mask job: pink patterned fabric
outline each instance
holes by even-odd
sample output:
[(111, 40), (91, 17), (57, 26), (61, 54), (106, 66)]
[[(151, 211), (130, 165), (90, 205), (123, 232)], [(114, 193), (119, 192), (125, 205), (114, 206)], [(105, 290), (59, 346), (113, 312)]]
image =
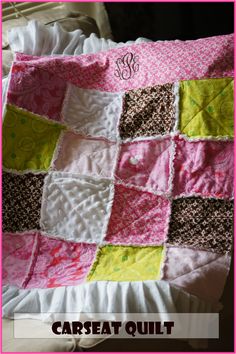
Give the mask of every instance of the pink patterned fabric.
[(23, 61), (30, 66), (34, 65), (52, 73), (59, 75), (63, 80), (68, 81), (83, 88), (92, 88), (107, 91), (120, 91), (184, 80), (228, 76), (233, 76), (233, 66), (234, 38), (232, 34), (228, 35), (207, 38), (191, 41), (166, 41), (160, 42), (135, 44), (93, 54), (74, 57), (70, 56), (54, 58), (52, 57), (33, 57), (18, 53), (15, 60), (19, 61)]
[(160, 140), (149, 140), (126, 143), (122, 144), (118, 161), (116, 174), (116, 178), (127, 184), (130, 184), (147, 188), (147, 189), (159, 192), (167, 192), (169, 188), (169, 180), (170, 168), (169, 170), (170, 158), (171, 142), (170, 138), (164, 138)]
[(84, 138), (79, 135), (72, 132), (66, 132), (63, 137), (57, 159), (54, 163), (54, 167), (56, 170), (74, 173), (105, 177), (111, 177), (115, 162), (116, 152), (116, 144), (104, 139), (94, 138)]
[(234, 144), (230, 141), (204, 141), (190, 142), (178, 137), (175, 138), (176, 146), (176, 157), (174, 163), (174, 168), (175, 172), (174, 177), (174, 195), (186, 194), (186, 195), (195, 193), (203, 196), (212, 197), (218, 197), (223, 198), (228, 197), (233, 197), (233, 168), (234, 164), (233, 157), (233, 150)]
[(38, 253), (37, 259), (32, 276), (26, 288), (45, 288), (75, 285), (79, 284), (84, 281), (94, 259), (96, 251), (96, 244), (79, 243), (75, 243), (52, 239), (42, 236)]
[(13, 234), (7, 233), (3, 235), (3, 284), (8, 284), (15, 285), (21, 288), (46, 288), (73, 285), (83, 282), (90, 268), (95, 256), (97, 246), (94, 244), (79, 243), (67, 242), (47, 237), (35, 232), (28, 232), (23, 234)]
[(111, 215), (105, 240), (110, 243), (118, 244), (147, 245), (158, 245), (162, 244), (166, 237), (170, 210), (170, 204), (169, 200), (163, 197), (157, 196), (147, 192), (142, 192), (120, 185), (116, 185), (115, 190), (114, 201)]
[(36, 66), (28, 66), (23, 63), (16, 63), (13, 65), (7, 98), (7, 102), (14, 105), (40, 115), (45, 116), (56, 121), (60, 121), (61, 119), (60, 115), (66, 89), (66, 82), (57, 75), (48, 71), (43, 70)]
[(2, 279), (3, 285), (10, 284), (22, 288), (28, 279), (28, 274), (31, 268), (33, 258), (32, 253), (35, 248), (37, 240), (37, 232), (27, 232), (23, 233), (2, 233), (2, 250), (3, 254), (2, 269)]
[(189, 248), (173, 247), (167, 247), (165, 265), (163, 269), (163, 279), (180, 287), (186, 291), (195, 295), (207, 301), (218, 302), (222, 294), (228, 273), (230, 266), (230, 256), (204, 251), (194, 250)]

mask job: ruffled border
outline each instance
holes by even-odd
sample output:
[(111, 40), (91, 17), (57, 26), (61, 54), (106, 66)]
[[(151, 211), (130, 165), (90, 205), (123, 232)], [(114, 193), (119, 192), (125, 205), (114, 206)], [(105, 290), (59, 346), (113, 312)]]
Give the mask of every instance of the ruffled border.
[(3, 286), (2, 305), (3, 317), (8, 318), (14, 318), (14, 313), (22, 313), (22, 318), (31, 318), (43, 320), (43, 321), (52, 320), (54, 313), (114, 313), (123, 313), (126, 321), (126, 313), (207, 313), (220, 310), (218, 306), (200, 299), (165, 281), (148, 281), (126, 282), (98, 281), (100, 282), (89, 282), (76, 286), (72, 286), (43, 289), (20, 289), (14, 286), (8, 285)]

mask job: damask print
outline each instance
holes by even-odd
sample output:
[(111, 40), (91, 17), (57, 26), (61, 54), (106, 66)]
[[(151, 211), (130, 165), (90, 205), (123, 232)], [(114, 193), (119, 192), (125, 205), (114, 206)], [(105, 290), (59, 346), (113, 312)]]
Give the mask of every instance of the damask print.
[(233, 201), (214, 199), (205, 199), (198, 197), (190, 197), (173, 200), (171, 217), (169, 229), (168, 244), (176, 246), (181, 246), (220, 253), (230, 253), (232, 245), (233, 225)]
[(149, 136), (169, 133), (173, 129), (175, 117), (175, 110), (174, 103), (175, 97), (173, 91), (173, 84), (165, 84), (127, 92), (124, 97), (123, 110), (120, 121), (119, 128), (121, 138), (135, 138), (141, 136)]
[(28, 173), (20, 175), (6, 172), (3, 172), (2, 180), (3, 182), (3, 231), (15, 232), (20, 231), (40, 229), (39, 223), (42, 197), (42, 193), (44, 182), (45, 174), (38, 174)]
[(130, 52), (128, 52), (122, 57), (117, 59), (116, 62), (117, 69), (115, 71), (115, 76), (116, 76), (123, 80), (127, 80), (134, 76), (135, 73), (139, 70), (139, 66), (138, 61), (139, 57), (136, 55)]

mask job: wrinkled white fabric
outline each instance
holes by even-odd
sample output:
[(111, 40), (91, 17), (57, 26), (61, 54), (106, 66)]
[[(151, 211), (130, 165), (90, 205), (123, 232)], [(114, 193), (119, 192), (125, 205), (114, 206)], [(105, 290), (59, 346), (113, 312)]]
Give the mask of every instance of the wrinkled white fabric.
[(19, 313), (25, 313), (24, 318), (37, 318), (43, 320), (51, 319), (52, 313), (77, 313), (81, 312), (88, 313), (124, 313), (124, 320), (126, 313), (203, 313), (213, 311), (212, 305), (203, 301), (164, 281), (123, 282), (101, 281), (99, 282), (91, 282), (75, 286), (44, 289), (19, 289), (13, 286), (4, 286), (3, 290), (2, 305), (4, 317), (13, 318), (14, 312)]
[(40, 23), (32, 19), (26, 26), (20, 27), (14, 27), (8, 32), (9, 44), (11, 48), (14, 52), (21, 52), (26, 54), (39, 55), (54, 55), (58, 54), (67, 55), (78, 55), (83, 53), (83, 47), (85, 36), (80, 29), (70, 32), (64, 31), (61, 26), (56, 22), (52, 27), (47, 27)]
[(87, 39), (80, 29), (72, 32), (67, 32), (63, 30), (59, 23), (55, 23), (52, 27), (47, 27), (40, 23), (32, 19), (26, 26), (13, 28), (8, 32), (9, 44), (11, 48), (14, 52), (20, 52), (31, 55), (53, 55), (57, 54), (66, 55), (75, 55), (93, 53), (135, 43), (147, 42), (151, 40), (143, 38), (139, 38), (135, 41), (129, 41), (125, 43), (117, 43), (109, 39), (99, 38), (93, 33)]

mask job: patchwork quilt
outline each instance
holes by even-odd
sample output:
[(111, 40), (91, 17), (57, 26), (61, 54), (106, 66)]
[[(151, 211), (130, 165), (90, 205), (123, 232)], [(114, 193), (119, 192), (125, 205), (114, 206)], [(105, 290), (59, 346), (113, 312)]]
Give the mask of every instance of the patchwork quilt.
[(12, 67), (3, 124), (3, 284), (23, 289), (39, 289), (75, 286), (89, 282), (119, 282), (122, 288), (122, 282), (165, 281), (207, 301), (219, 302), (230, 266), (233, 223), (233, 34), (185, 42), (177, 41), (135, 44), (91, 55), (35, 57), (17, 53)]

